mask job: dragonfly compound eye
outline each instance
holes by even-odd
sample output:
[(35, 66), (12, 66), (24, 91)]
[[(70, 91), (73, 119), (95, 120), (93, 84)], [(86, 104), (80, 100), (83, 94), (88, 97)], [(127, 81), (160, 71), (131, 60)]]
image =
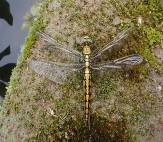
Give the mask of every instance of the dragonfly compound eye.
[(90, 37), (89, 36), (85, 36), (84, 38), (83, 36), (83, 44), (87, 45), (91, 45), (93, 43)]

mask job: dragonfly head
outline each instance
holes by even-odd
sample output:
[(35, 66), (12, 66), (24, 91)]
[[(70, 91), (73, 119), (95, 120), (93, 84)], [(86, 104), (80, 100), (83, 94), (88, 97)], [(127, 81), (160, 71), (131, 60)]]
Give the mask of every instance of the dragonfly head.
[(83, 39), (83, 43), (85, 44), (89, 44), (87, 45), (92, 44), (92, 41), (90, 37), (88, 36), (84, 36)]

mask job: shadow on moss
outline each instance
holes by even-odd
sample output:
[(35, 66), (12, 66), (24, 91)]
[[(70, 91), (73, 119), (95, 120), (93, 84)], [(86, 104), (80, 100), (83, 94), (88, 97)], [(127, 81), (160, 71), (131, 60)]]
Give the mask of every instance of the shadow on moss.
[[(93, 116), (92, 114), (91, 125), (91, 130), (89, 131), (85, 124), (84, 120), (83, 118), (79, 118), (75, 121), (71, 120), (64, 124), (64, 126), (63, 130), (67, 130), (67, 132), (63, 133), (65, 138), (68, 142), (85, 142), (89, 141), (94, 142), (132, 142), (127, 126), (127, 123), (125, 117), (120, 120), (114, 120), (110, 121), (104, 118), (97, 116), (94, 114)], [(59, 141), (64, 141), (63, 138)]]

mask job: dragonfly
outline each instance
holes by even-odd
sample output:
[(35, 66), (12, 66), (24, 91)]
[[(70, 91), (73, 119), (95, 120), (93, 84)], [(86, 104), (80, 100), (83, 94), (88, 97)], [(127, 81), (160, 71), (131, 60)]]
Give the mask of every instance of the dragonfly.
[(109, 69), (121, 69), (125, 66), (132, 66), (137, 65), (142, 63), (143, 59), (140, 55), (136, 54), (134, 54), (122, 57), (114, 60), (108, 61), (105, 63), (98, 63), (94, 62), (97, 58), (101, 57), (105, 52), (111, 49), (116, 47), (120, 42), (121, 40), (126, 38), (131, 30), (131, 28), (127, 28), (121, 32), (110, 42), (101, 48), (92, 51), (92, 47), (91, 45), (93, 44), (92, 39), (87, 36), (84, 37), (82, 43), (82, 52), (79, 52), (79, 51), (72, 48), (68, 48), (59, 43), (53, 38), (47, 34), (43, 32), (38, 32), (39, 36), (45, 43), (49, 47), (54, 49), (54, 51), (57, 50), (70, 54), (70, 55), (75, 57), (76, 61), (75, 63), (68, 63), (52, 62), (41, 61), (38, 59), (33, 59), (30, 63), (30, 68), (40, 75), (42, 75), (46, 77), (50, 80), (57, 83), (62, 84), (60, 81), (65, 74), (66, 76), (69, 72), (82, 71), (83, 75), (84, 97), (85, 107), (85, 118), (86, 126), (90, 131), (91, 127), (91, 98), (92, 92), (91, 94), (92, 82), (92, 70), (97, 70), (99, 71)]

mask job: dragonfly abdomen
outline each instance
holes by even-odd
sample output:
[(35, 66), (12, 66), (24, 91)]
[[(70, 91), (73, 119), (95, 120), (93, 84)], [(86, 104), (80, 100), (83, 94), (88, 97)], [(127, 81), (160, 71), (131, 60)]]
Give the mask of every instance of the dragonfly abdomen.
[(90, 108), (91, 94), (91, 73), (89, 68), (85, 68), (84, 77), (84, 81), (85, 95), (85, 114), (86, 122), (90, 130)]
[(85, 96), (85, 111), (86, 125), (87, 125), (89, 130), (90, 130), (90, 111), (91, 95), (91, 75), (89, 59), (89, 55), (85, 55), (85, 64), (84, 75), (84, 79), (83, 83), (84, 81)]

